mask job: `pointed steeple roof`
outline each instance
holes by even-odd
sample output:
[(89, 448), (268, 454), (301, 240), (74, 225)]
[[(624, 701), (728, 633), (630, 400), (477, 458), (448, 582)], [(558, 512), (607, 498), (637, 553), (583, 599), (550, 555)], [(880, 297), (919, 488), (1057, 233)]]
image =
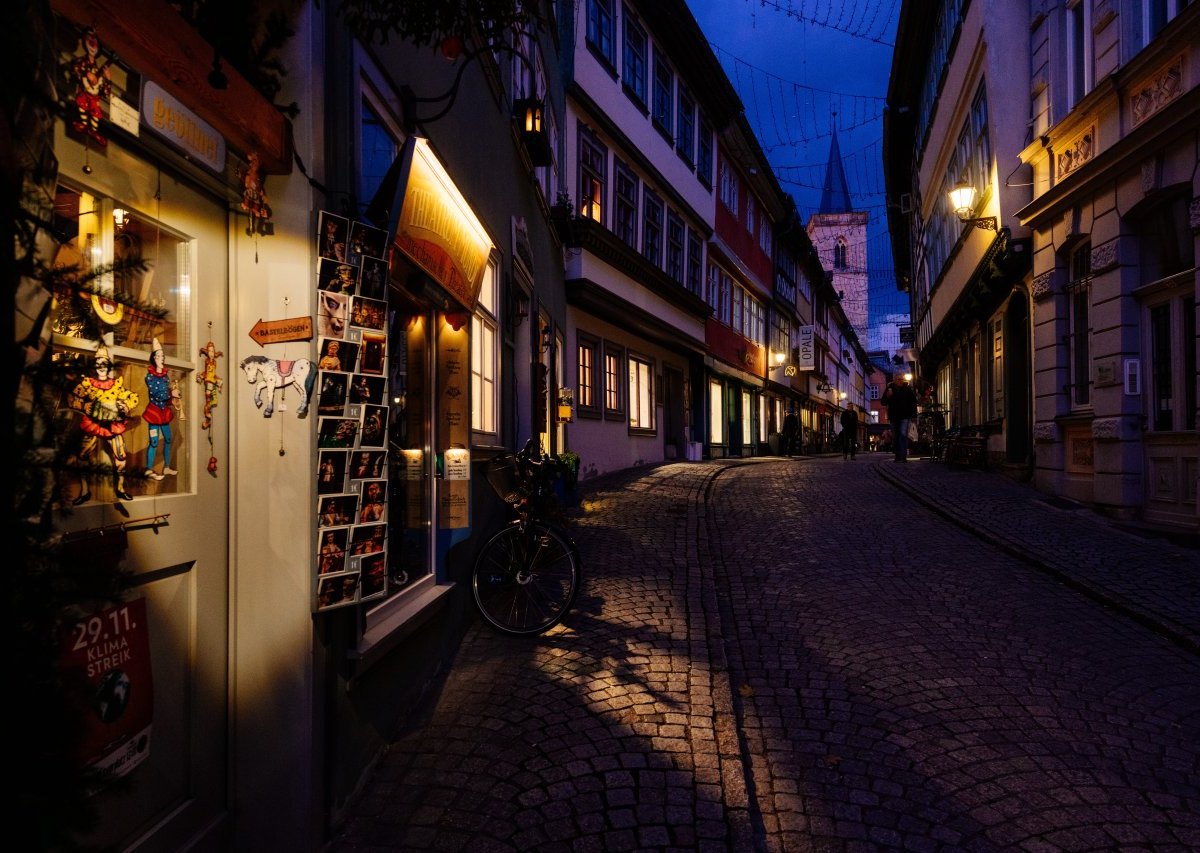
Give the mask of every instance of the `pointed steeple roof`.
[(852, 208), (848, 186), (842, 163), (836, 129), (832, 132), (829, 158), (819, 211), (821, 213), (829, 213), (850, 212)]

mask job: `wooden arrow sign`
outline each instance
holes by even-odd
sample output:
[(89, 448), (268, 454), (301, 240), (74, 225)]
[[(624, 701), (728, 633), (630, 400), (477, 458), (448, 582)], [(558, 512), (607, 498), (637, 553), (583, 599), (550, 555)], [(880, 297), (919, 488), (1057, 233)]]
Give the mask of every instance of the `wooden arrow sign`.
[(313, 336), (313, 322), (311, 316), (305, 316), (279, 320), (273, 320), (265, 321), (260, 318), (249, 332), (250, 337), (261, 346), (268, 344), (304, 340), (311, 340)]

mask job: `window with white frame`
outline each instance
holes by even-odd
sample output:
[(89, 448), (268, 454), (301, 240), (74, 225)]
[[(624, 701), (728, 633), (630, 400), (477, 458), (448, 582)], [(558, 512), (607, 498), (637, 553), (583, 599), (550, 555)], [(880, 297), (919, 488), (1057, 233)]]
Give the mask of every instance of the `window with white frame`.
[(587, 15), (586, 36), (589, 47), (610, 66), (615, 65), (614, 46), (614, 19), (613, 0), (587, 0)]
[(498, 432), (499, 389), (497, 381), (499, 349), (497, 310), (499, 281), (498, 264), (495, 258), (490, 258), (486, 266), (472, 322), (471, 337), (471, 375), (472, 407), (471, 422), (473, 431), (480, 434), (490, 443), (494, 443)]
[(643, 106), (646, 102), (648, 41), (645, 31), (628, 9), (624, 11), (624, 61), (623, 84), (626, 91)]
[(664, 216), (664, 205), (662, 199), (653, 191), (645, 187), (643, 193), (643, 221), (642, 254), (657, 267), (662, 268)]
[(599, 365), (600, 345), (598, 340), (579, 331), (577, 335), (576, 394), (576, 413), (582, 418), (587, 417), (598, 418), (600, 414), (600, 395), (601, 391)]
[(669, 138), (673, 138), (674, 100), (674, 75), (669, 64), (659, 50), (655, 49), (654, 54), (653, 86), (652, 97), (652, 111), (653, 123)]
[(628, 245), (636, 249), (638, 236), (638, 201), (639, 179), (624, 163), (614, 159), (614, 192), (613, 229), (617, 237)]
[(680, 284), (684, 284), (685, 267), (684, 260), (685, 247), (684, 242), (685, 229), (682, 218), (674, 211), (668, 209), (667, 216), (666, 271), (671, 278)]
[(623, 395), (622, 368), (624, 360), (624, 352), (622, 348), (606, 342), (604, 346), (604, 367), (603, 374), (604, 412), (605, 418), (611, 420), (624, 418), (625, 408)]
[(579, 141), (579, 183), (580, 215), (603, 224), (604, 220), (603, 215), (606, 175), (607, 149), (581, 126)]
[(1074, 0), (1074, 3), (1068, 2), (1066, 11), (1067, 19), (1066, 35), (1067, 39), (1067, 110), (1073, 108), (1092, 87), (1092, 55), (1091, 0)]
[(629, 380), (629, 425), (631, 430), (645, 430), (650, 431), (655, 429), (655, 414), (653, 380), (654, 370), (653, 362), (640, 356), (630, 353), (628, 360)]
[(711, 126), (702, 115), (699, 121), (696, 170), (697, 176), (705, 186), (711, 188), (713, 171), (713, 131)]
[(707, 283), (705, 295), (706, 302), (714, 309), (714, 313), (718, 313), (720, 302), (720, 278), (721, 274), (719, 268), (714, 264), (709, 263), (708, 268)]
[(703, 248), (701, 236), (690, 226), (687, 230), (687, 256), (686, 285), (689, 291), (698, 296), (702, 293)]
[(687, 163), (691, 164), (695, 157), (695, 119), (696, 105), (695, 100), (685, 85), (680, 81), (678, 88), (678, 99), (676, 149)]
[(720, 173), (719, 178), (720, 183), (719, 192), (719, 197), (724, 206), (737, 217), (738, 213), (738, 197), (739, 189), (737, 179), (731, 166), (728, 161), (722, 160), (719, 169)]
[(766, 216), (761, 216), (759, 226), (759, 245), (761, 250), (769, 256), (772, 252), (772, 235), (770, 221)]
[(1191, 4), (1191, 0), (1132, 0), (1129, 11), (1132, 12), (1134, 44), (1136, 50), (1150, 43), (1167, 24)]
[(718, 320), (727, 325), (731, 325), (731, 314), (732, 292), (733, 282), (729, 275), (721, 271), (719, 278), (718, 309), (717, 307)]
[(756, 203), (753, 197), (748, 194), (746, 209), (746, 229), (751, 235), (755, 235), (757, 227), (756, 216)]
[(880, 388), (878, 384), (871, 384), (867, 386), (867, 399), (872, 401), (880, 399)]

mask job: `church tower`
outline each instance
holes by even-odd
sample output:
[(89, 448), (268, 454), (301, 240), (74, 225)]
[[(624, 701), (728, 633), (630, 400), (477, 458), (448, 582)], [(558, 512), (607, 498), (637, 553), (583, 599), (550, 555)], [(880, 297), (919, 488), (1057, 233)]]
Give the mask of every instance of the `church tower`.
[(829, 157), (819, 211), (810, 218), (806, 229), (825, 270), (832, 273), (833, 289), (840, 294), (843, 309), (861, 343), (867, 345), (868, 322), (867, 213), (853, 210), (835, 128), (831, 138)]

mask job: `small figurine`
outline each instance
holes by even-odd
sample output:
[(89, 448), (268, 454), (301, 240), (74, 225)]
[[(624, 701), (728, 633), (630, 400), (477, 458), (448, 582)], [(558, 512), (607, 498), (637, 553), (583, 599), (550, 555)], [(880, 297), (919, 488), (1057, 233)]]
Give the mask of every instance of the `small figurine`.
[[(104, 444), (114, 468), (114, 492), (118, 501), (131, 500), (133, 496), (125, 490), (124, 475), (127, 457), (123, 434), (127, 428), (127, 420), (140, 401), (137, 394), (125, 388), (123, 377), (114, 375), (113, 366), (107, 348), (102, 344), (97, 350), (94, 359), (94, 376), (84, 377), (72, 390), (71, 407), (81, 412), (80, 426), (86, 436), (79, 453), (81, 459), (92, 455), (100, 443)], [(84, 490), (73, 502), (77, 506), (91, 499), (91, 492), (85, 481)]]
[(197, 382), (204, 386), (205, 403), (202, 429), (209, 429), (212, 422), (212, 410), (218, 403), (218, 396), (223, 386), (223, 380), (217, 374), (217, 358), (223, 357), (223, 352), (217, 351), (214, 343), (211, 339), (200, 352), (203, 362), (203, 367), (197, 376)]
[(187, 421), (184, 409), (184, 401), (181, 387), (177, 378), (172, 377), (170, 381), (170, 389), (171, 405), (175, 410), (180, 421)]
[(243, 195), (240, 208), (249, 215), (250, 222), (246, 230), (247, 235), (252, 236), (256, 234), (267, 235), (271, 233), (270, 220), (272, 212), (265, 189), (265, 183), (260, 171), (260, 159), (254, 151), (248, 154), (248, 167), (243, 176)]
[[(148, 425), (149, 435), (145, 476), (159, 482), (166, 476), (176, 475), (178, 471), (170, 466), (171, 449), (173, 437), (171, 423), (175, 415), (170, 378), (165, 365), (165, 352), (157, 338), (153, 338), (150, 354), (150, 362), (145, 379), (148, 395), (148, 401), (142, 417)], [(155, 472), (155, 459), (160, 442), (163, 446), (163, 466), (162, 473)]]
[(107, 139), (99, 132), (99, 124), (102, 117), (101, 101), (111, 96), (111, 69), (108, 63), (101, 64), (98, 60), (99, 42), (95, 28), (87, 28), (81, 39), (85, 54), (75, 59), (71, 64), (71, 72), (76, 82), (75, 103), (78, 113), (72, 124), (72, 128), (76, 133), (88, 136), (102, 148), (107, 145)]

